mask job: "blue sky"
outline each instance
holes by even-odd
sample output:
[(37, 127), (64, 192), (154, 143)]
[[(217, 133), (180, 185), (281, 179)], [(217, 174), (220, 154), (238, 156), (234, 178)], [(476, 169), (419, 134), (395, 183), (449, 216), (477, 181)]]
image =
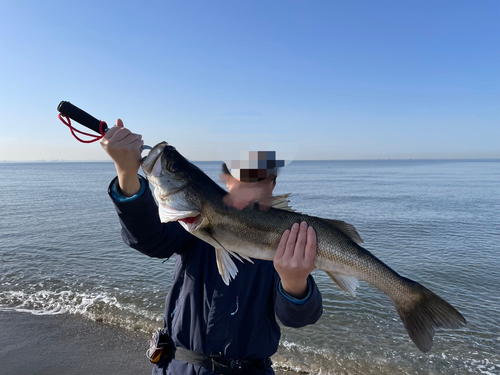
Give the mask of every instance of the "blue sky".
[(56, 107), (61, 100), (70, 101), (111, 125), (119, 116), (133, 132), (141, 133), (149, 145), (166, 140), (191, 160), (219, 160), (221, 143), (214, 142), (219, 134), (232, 135), (237, 142), (250, 132), (270, 140), (291, 139), (297, 144), (295, 159), (452, 158), (500, 157), (500, 5), (499, 1), (222, 1), (0, 1), (0, 160), (106, 160), (107, 156), (98, 144), (85, 145), (78, 143), (58, 120)]

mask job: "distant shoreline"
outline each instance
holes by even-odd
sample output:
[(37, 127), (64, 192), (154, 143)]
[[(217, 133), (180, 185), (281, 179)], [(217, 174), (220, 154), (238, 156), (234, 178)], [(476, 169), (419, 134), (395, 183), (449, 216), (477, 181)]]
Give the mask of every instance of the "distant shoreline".
[[(500, 161), (500, 156), (495, 158), (405, 158), (395, 158), (359, 159), (327, 159), (295, 160), (292, 162), (364, 162), (387, 161), (493, 161), (495, 162)], [(45, 164), (70, 163), (112, 163), (112, 160), (25, 160), (0, 160), (0, 164), (38, 164), (36, 163)], [(198, 163), (210, 163), (223, 162), (219, 160), (190, 160), (191, 162)]]

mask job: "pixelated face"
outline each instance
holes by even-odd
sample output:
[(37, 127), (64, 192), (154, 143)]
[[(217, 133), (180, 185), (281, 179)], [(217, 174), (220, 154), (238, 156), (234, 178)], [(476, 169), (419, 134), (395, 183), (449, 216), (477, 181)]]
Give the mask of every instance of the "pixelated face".
[(226, 179), (226, 183), (229, 193), (228, 195), (224, 197), (224, 202), (229, 205), (237, 208), (242, 209), (255, 202), (262, 204), (270, 199), (275, 186), (275, 176), (271, 175), (266, 179), (256, 182), (243, 182), (233, 177), (230, 173), (224, 175)]
[(238, 180), (229, 174), (226, 174), (226, 185), (229, 192), (224, 198), (224, 201), (227, 205), (235, 207), (241, 210), (250, 205), (258, 201), (260, 208), (265, 210), (268, 205), (269, 199), (272, 197), (274, 188), (276, 185), (274, 181), (274, 174), (264, 180), (256, 182), (243, 182)]
[(276, 153), (273, 151), (251, 151), (247, 154), (242, 154), (240, 160), (232, 160), (230, 165), (231, 171), (231, 175), (238, 180), (242, 182), (257, 182), (265, 180), (272, 175), (276, 176), (278, 168), (284, 166), (284, 160), (276, 160)]

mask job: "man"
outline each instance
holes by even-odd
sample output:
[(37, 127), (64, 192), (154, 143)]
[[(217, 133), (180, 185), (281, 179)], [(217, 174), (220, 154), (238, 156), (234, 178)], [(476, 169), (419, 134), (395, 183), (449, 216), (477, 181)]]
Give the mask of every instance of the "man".
[[(163, 258), (177, 254), (174, 281), (166, 299), (162, 340), (171, 342), (176, 347), (175, 358), (165, 355), (155, 366), (152, 374), (273, 374), (270, 358), (277, 350), (281, 332), (275, 319), (276, 315), (285, 326), (300, 327), (315, 323), (323, 313), (321, 295), (310, 273), (315, 269), (314, 260), (316, 253), (316, 236), (314, 230), (305, 223), (297, 224), (283, 234), (273, 262), (254, 260), (254, 264), (237, 262), (238, 276), (227, 287), (218, 273), (214, 248), (185, 231), (177, 222), (160, 223), (157, 207), (146, 180), (137, 174), (140, 167), (140, 148), (143, 144), (142, 137), (125, 128), (121, 120), (117, 120), (116, 126), (109, 130), (100, 143), (114, 162), (118, 175), (110, 184), (109, 193), (115, 204), (122, 226), (122, 237), (128, 245), (149, 256)], [(257, 182), (243, 182), (227, 173), (225, 177), (229, 193), (225, 202), (241, 209), (256, 199), (261, 200), (271, 196), (275, 185), (275, 178), (266, 178)]]

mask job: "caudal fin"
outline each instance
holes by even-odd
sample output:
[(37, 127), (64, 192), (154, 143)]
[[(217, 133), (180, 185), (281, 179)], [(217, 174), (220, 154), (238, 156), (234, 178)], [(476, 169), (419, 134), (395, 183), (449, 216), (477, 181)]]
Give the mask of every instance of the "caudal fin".
[(451, 305), (443, 299), (418, 283), (408, 279), (406, 280), (413, 291), (410, 298), (395, 303), (398, 312), (410, 337), (417, 347), (423, 352), (427, 352), (432, 348), (435, 331), (436, 328), (458, 328), (466, 324), (466, 319)]

